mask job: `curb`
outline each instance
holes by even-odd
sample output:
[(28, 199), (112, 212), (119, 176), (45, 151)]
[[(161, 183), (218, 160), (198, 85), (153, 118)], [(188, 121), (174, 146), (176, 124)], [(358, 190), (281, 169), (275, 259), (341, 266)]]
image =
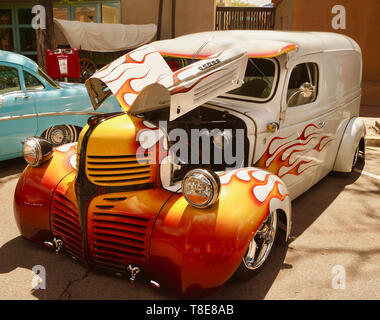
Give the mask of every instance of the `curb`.
[(366, 136), (365, 138), (366, 142), (366, 146), (369, 147), (380, 147), (380, 137), (376, 136)]

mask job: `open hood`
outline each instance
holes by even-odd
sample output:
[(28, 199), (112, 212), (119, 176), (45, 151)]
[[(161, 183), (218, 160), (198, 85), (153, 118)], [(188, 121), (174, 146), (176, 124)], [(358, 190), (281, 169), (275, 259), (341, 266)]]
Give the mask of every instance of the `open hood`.
[(95, 110), (99, 107), (106, 98), (113, 93), (124, 111), (127, 113), (137, 97), (145, 87), (153, 83), (158, 83), (163, 85), (167, 84), (163, 80), (172, 75), (172, 71), (159, 53), (150, 45), (146, 45), (120, 57), (98, 71), (86, 81), (86, 87), (91, 101)]
[(170, 106), (170, 122), (208, 101), (224, 93), (239, 87), (242, 85), (248, 59), (247, 53), (238, 48), (229, 49), (192, 64), (175, 72), (171, 70), (161, 55), (152, 46), (148, 45), (130, 52), (101, 69), (85, 82), (92, 104), (96, 110), (111, 93), (114, 94), (124, 111), (135, 115), (161, 108)]

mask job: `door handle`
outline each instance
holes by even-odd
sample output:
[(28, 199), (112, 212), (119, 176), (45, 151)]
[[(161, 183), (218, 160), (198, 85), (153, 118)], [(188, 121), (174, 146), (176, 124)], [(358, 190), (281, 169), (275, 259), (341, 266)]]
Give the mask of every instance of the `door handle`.
[(272, 123), (268, 123), (267, 127), (268, 131), (273, 133), (279, 130), (279, 124), (276, 122), (270, 122)]
[(30, 96), (25, 95), (23, 96), (18, 96), (14, 99), (17, 101), (28, 100), (30, 99)]
[(321, 121), (319, 122), (318, 123), (318, 127), (322, 129), (326, 124), (326, 122), (325, 121)]

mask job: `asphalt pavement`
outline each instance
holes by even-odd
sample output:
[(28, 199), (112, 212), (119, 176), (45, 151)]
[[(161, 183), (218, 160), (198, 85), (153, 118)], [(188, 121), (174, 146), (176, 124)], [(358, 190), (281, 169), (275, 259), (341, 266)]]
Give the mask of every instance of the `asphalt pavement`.
[[(256, 277), (244, 282), (239, 282), (233, 278), (206, 299), (380, 299), (380, 148), (368, 147), (366, 165), (347, 177), (335, 174), (330, 174), (306, 193), (293, 201), (293, 230), (289, 243), (279, 242), (274, 249), (265, 269)], [(163, 289), (151, 289), (142, 275), (135, 284), (130, 284), (128, 280), (111, 275), (91, 272), (65, 254), (57, 255), (53, 252), (25, 240), (20, 236), (13, 215), (13, 193), (19, 176), (25, 165), (23, 158), (9, 161), (0, 162), (0, 299), (177, 299)], [(32, 269), (42, 265), (46, 273), (46, 289), (32, 289), (36, 279)]]

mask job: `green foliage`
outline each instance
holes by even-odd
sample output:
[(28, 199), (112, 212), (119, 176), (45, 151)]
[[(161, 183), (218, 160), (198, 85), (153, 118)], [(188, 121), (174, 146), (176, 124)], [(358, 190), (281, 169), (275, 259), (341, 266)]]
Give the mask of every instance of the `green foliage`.
[(237, 0), (233, 0), (231, 4), (231, 6), (242, 7), (255, 7), (255, 5), (247, 3), (248, 2)]
[(0, 66), (0, 94), (13, 91), (20, 90), (20, 86), (19, 83), (17, 69), (6, 66)]

